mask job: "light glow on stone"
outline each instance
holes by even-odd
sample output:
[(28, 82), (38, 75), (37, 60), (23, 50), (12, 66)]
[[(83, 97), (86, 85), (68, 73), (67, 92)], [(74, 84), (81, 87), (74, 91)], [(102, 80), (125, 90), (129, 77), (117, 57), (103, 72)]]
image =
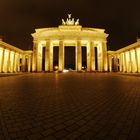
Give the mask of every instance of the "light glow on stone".
[(65, 73), (69, 72), (69, 70), (65, 69), (62, 71)]
[(0, 50), (0, 72), (2, 72), (2, 63), (3, 55), (3, 51), (1, 47)]

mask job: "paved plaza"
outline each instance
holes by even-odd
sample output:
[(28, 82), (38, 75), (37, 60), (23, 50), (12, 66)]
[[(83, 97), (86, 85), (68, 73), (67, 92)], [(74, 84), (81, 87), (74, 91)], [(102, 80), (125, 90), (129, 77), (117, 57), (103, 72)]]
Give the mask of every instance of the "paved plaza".
[(82, 73), (71, 72), (67, 73), (34, 73), (0, 77), (0, 140), (140, 140), (140, 77), (138, 76), (123, 75), (115, 73)]

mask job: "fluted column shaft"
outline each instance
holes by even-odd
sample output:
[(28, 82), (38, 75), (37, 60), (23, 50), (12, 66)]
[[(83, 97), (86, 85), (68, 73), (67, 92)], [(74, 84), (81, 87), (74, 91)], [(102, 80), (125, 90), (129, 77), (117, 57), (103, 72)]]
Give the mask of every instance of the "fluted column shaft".
[(91, 56), (90, 43), (88, 43), (86, 47), (87, 47), (87, 71), (90, 71), (91, 69)]
[(126, 72), (127, 71), (126, 64), (126, 55), (124, 51), (123, 56), (123, 72)]
[(8, 72), (8, 68), (9, 56), (9, 50), (7, 50), (5, 49), (4, 53), (3, 66), (3, 72)]
[(14, 63), (14, 72), (17, 72), (17, 55), (15, 51)]
[(120, 62), (120, 72), (124, 71), (123, 70), (123, 64), (122, 59), (123, 61), (122, 52), (120, 55), (120, 60), (119, 58)]
[(103, 65), (102, 63), (103, 67), (103, 71), (108, 71), (108, 67), (107, 54), (107, 50), (106, 41), (103, 41), (102, 44), (102, 59)]
[(0, 52), (1, 50), (0, 55), (0, 72), (4, 71), (3, 70), (3, 65), (4, 53), (4, 49), (2, 48), (0, 48)]
[(65, 60), (64, 55), (64, 42), (61, 40), (59, 43), (59, 71), (63, 71), (64, 67), (64, 58)]
[(20, 70), (20, 54), (18, 54), (17, 58), (18, 56), (17, 61), (17, 72), (21, 71)]
[(45, 71), (50, 71), (50, 41), (48, 39), (46, 42), (45, 55)]
[(129, 72), (132, 72), (132, 60), (131, 51), (129, 51)]
[(10, 72), (11, 67), (11, 63), (10, 59), (11, 51), (9, 50), (8, 58), (7, 65), (7, 72)]
[(112, 56), (110, 56), (108, 57), (109, 61), (109, 71), (112, 72)]
[(33, 53), (32, 66), (32, 70), (33, 72), (37, 71), (37, 67), (38, 53), (38, 42), (36, 41), (34, 41)]
[(95, 48), (94, 44), (95, 46), (94, 42), (91, 41), (90, 44), (91, 58), (91, 71), (95, 71)]
[(25, 72), (25, 56), (26, 55), (22, 54), (22, 72)]
[(102, 50), (102, 46), (100, 42), (97, 46), (97, 55), (98, 63), (97, 61), (98, 65), (98, 71), (103, 71), (103, 59)]
[(81, 45), (81, 41), (78, 40), (77, 42), (76, 49), (76, 69), (77, 71), (81, 71), (82, 69), (82, 52), (81, 48), (82, 50)]
[(136, 72), (138, 72), (138, 58), (136, 49), (134, 49), (135, 55), (136, 68)]
[(32, 71), (31, 70), (31, 56), (29, 54), (28, 59), (28, 72)]

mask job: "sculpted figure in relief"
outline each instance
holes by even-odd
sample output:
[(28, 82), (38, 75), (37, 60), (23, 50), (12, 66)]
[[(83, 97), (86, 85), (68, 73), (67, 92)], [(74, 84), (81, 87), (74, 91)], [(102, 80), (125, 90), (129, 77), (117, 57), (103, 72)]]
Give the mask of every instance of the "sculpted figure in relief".
[(77, 19), (75, 23), (75, 25), (79, 25), (79, 19)]
[(62, 25), (66, 25), (66, 21), (65, 23), (64, 19), (62, 19)]
[(71, 18), (71, 14), (68, 14), (68, 17), (65, 22), (63, 18), (62, 21), (62, 25), (79, 25), (79, 19), (75, 20), (77, 21), (75, 22), (74, 18)]

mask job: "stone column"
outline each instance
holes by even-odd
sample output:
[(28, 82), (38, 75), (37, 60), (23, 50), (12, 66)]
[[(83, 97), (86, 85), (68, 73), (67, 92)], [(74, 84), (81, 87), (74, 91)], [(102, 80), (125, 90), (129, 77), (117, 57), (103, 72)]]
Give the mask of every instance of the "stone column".
[(32, 71), (35, 72), (37, 71), (37, 67), (38, 53), (38, 42), (36, 41), (34, 41), (33, 53), (32, 66)]
[(28, 58), (28, 72), (32, 71), (31, 70), (31, 55), (29, 55)]
[(4, 49), (2, 48), (0, 48), (0, 74), (3, 70), (3, 63), (4, 53)]
[(116, 59), (117, 61), (117, 56), (115, 54), (114, 56), (114, 71), (117, 71), (117, 62)]
[(108, 57), (109, 61), (109, 71), (112, 72), (112, 56), (111, 55)]
[(7, 60), (6, 65), (7, 63), (7, 70), (5, 71), (9, 72), (10, 62), (10, 50), (8, 50), (7, 55)]
[(9, 60), (9, 72), (12, 72), (12, 65), (13, 63), (12, 60), (13, 62), (12, 57), (12, 51), (10, 51)]
[(50, 41), (48, 39), (46, 42), (45, 55), (45, 71), (50, 71)]
[(12, 51), (10, 54), (11, 67), (10, 72), (14, 72), (14, 59), (15, 55), (14, 57), (15, 53), (15, 52)]
[(95, 71), (95, 51), (94, 42), (92, 40), (90, 44), (91, 58), (91, 71)]
[(15, 61), (14, 63), (15, 57), (15, 52), (13, 52), (12, 61), (12, 70), (10, 71), (14, 72), (14, 65)]
[(122, 58), (122, 54), (123, 53), (119, 54), (120, 58), (120, 72), (124, 71), (123, 70), (123, 65)]
[(14, 72), (17, 72), (17, 53), (15, 51), (14, 63)]
[(6, 49), (3, 50), (3, 54), (2, 65), (2, 72), (5, 72), (5, 59)]
[(16, 72), (18, 72), (18, 68), (19, 64), (17, 63), (19, 62), (18, 55), (20, 54), (16, 53)]
[(116, 65), (117, 63), (116, 67), (117, 71), (120, 71), (120, 55), (118, 53), (116, 56)]
[(18, 52), (17, 57), (17, 72), (20, 72), (20, 54)]
[(127, 53), (129, 52), (125, 52), (125, 58), (126, 68), (126, 72), (129, 72), (129, 61)]
[(103, 71), (103, 65), (102, 52), (102, 47), (100, 42), (97, 46), (97, 53), (98, 63), (97, 61), (98, 65), (98, 71)]
[(8, 72), (8, 67), (9, 55), (9, 50), (7, 50), (5, 49), (4, 53), (3, 66), (3, 72)]
[(78, 40), (77, 43), (76, 48), (76, 52), (75, 50), (76, 54), (75, 53), (76, 57), (76, 69), (77, 71), (81, 71), (82, 69), (82, 53), (81, 48), (82, 50), (81, 45), (81, 41)]
[(21, 66), (22, 72), (25, 72), (25, 60), (26, 62), (25, 58), (25, 54), (22, 54), (22, 68)]
[(37, 60), (37, 72), (41, 72), (42, 70), (42, 49), (43, 47), (41, 43), (39, 43), (38, 47)]
[(138, 50), (134, 49), (135, 55), (135, 60), (136, 68), (136, 72), (138, 72), (138, 60), (137, 51)]
[(137, 48), (136, 50), (137, 62), (137, 68), (139, 74), (140, 72), (140, 48)]
[(132, 60), (131, 51), (129, 49), (129, 72), (132, 72)]
[(9, 49), (9, 54), (7, 63), (7, 67), (8, 65), (7, 70), (9, 72), (11, 72), (11, 63), (10, 59), (11, 51)]
[(108, 71), (108, 67), (107, 54), (107, 48), (106, 41), (103, 41), (102, 44), (102, 59), (103, 65), (102, 63), (103, 67), (103, 71)]
[(61, 40), (59, 43), (59, 71), (63, 71), (64, 67), (64, 58), (65, 60), (64, 55), (64, 42)]
[(12, 72), (14, 72), (15, 68), (15, 52), (13, 52), (13, 63)]
[(50, 47), (50, 70), (52, 73), (53, 69), (53, 44), (51, 42)]
[(86, 47), (87, 47), (87, 71), (90, 71), (91, 69), (91, 54), (90, 50), (91, 52), (90, 47), (90, 43), (89, 41)]
[(123, 72), (126, 72), (126, 59), (125, 52), (123, 52)]

